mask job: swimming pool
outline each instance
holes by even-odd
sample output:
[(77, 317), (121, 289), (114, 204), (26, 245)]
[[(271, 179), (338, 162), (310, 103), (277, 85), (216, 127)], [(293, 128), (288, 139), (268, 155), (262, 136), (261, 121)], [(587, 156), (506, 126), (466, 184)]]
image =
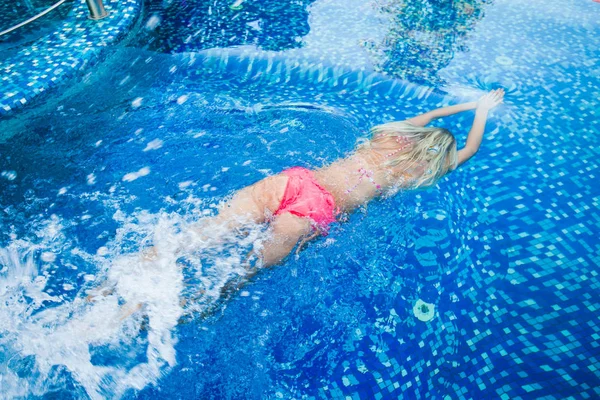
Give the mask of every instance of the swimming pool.
[[(147, 2), (140, 29), (114, 48), (96, 68), (40, 102), (0, 121), (0, 226), (0, 289), (0, 386), (7, 397), (121, 398), (593, 398), (600, 395), (598, 299), (599, 229), (598, 144), (599, 44), (598, 4), (582, 1), (561, 2), (467, 1), (451, 7), (445, 2), (410, 3), (388, 2), (383, 6), (359, 1), (297, 1), (283, 11), (284, 2)], [(140, 271), (128, 256), (155, 239), (164, 244), (166, 254), (183, 223), (200, 219), (231, 192), (291, 165), (317, 167), (348, 153), (372, 124), (410, 116), (447, 102), (475, 98), (484, 90), (501, 86), (507, 89), (506, 105), (493, 114), (479, 154), (430, 190), (400, 194), (361, 209), (283, 265), (263, 273), (206, 318), (191, 318), (178, 326), (180, 293), (191, 297), (198, 286), (211, 292), (236, 271), (236, 263), (252, 235), (240, 244), (200, 249), (201, 266), (192, 258), (162, 265), (155, 271)], [(143, 296), (151, 306), (146, 319), (135, 317), (122, 324), (109, 324), (126, 298)], [(89, 304), (83, 292), (106, 279), (116, 285), (117, 295)], [(473, 115), (459, 115), (442, 121), (463, 144)], [(412, 71), (413, 52), (425, 52), (417, 69)]]

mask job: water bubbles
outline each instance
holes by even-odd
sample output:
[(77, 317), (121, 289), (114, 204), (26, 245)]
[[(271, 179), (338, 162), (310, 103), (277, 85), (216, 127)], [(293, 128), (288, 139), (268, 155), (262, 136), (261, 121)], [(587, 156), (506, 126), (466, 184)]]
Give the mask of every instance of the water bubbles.
[(142, 104), (143, 99), (142, 97), (138, 97), (132, 101), (131, 106), (135, 109), (139, 108)]
[(188, 187), (193, 184), (193, 181), (189, 180), (188, 181), (180, 182), (178, 185), (179, 189), (182, 190)]
[(43, 252), (40, 257), (43, 261), (48, 262), (54, 262), (56, 259), (56, 254), (55, 254), (51, 252)]
[(242, 9), (243, 8), (243, 4), (245, 0), (234, 0), (236, 1), (232, 4), (230, 6), (231, 9), (237, 11)]
[(145, 27), (148, 30), (154, 30), (160, 24), (161, 20), (161, 19), (158, 15), (154, 14), (147, 20)]
[(128, 75), (126, 76), (119, 82), (119, 86), (121, 86), (128, 82), (130, 78), (130, 76)]
[[(116, 212), (114, 218), (121, 226), (111, 244), (99, 247), (92, 255), (77, 247), (68, 249), (68, 239), (61, 234), (62, 222), (56, 215), (44, 223), (37, 237), (42, 238), (40, 243), (26, 243), (13, 237), (15, 250), (0, 248), (0, 301), (3, 305), (0, 309), (0, 346), (8, 355), (19, 354), (12, 365), (21, 366), (23, 357), (32, 357), (32, 372), (45, 383), (52, 379), (47, 373), (50, 366), (61, 365), (68, 369), (90, 398), (119, 398), (130, 388), (142, 388), (157, 381), (176, 361), (176, 327), (183, 311), (192, 312), (204, 310), (218, 299), (225, 284), (232, 278), (246, 272), (240, 262), (264, 231), (258, 226), (241, 238), (225, 229), (211, 227), (209, 240), (195, 236), (192, 232), (180, 233), (181, 226), (186, 220), (179, 215), (162, 213), (156, 216), (143, 211), (133, 216)], [(73, 270), (79, 270), (74, 264), (84, 259), (95, 266), (81, 265), (79, 277), (84, 282), (82, 288), (71, 279), (55, 282), (43, 273), (46, 263), (55, 261), (60, 255), (62, 264)], [(196, 303), (188, 302), (184, 311), (180, 299), (188, 294), (183, 285), (184, 274), (195, 277), (204, 290), (206, 300)], [(206, 265), (189, 265), (190, 271), (184, 272), (176, 261), (183, 254), (193, 260), (199, 250), (212, 258)], [(150, 262), (138, 253), (131, 253), (132, 244), (135, 248), (151, 239), (156, 250), (156, 259)], [(101, 348), (117, 361), (112, 365), (99, 365), (91, 362), (90, 355)], [(31, 383), (28, 375), (11, 381), (10, 389)], [(144, 352), (148, 355), (144, 360), (129, 360), (129, 351)], [(142, 317), (148, 322), (145, 335), (139, 334)], [(239, 243), (240, 247), (216, 246), (216, 242)], [(258, 299), (260, 294), (247, 292), (241, 295)], [(40, 309), (48, 301), (59, 303), (52, 307)], [(61, 296), (51, 296), (56, 289), (62, 291)], [(40, 251), (39, 263), (33, 255)], [(4, 376), (15, 371), (8, 369)]]
[(183, 95), (179, 97), (178, 97), (176, 102), (180, 105), (184, 103), (188, 100), (188, 96), (187, 95)]
[(5, 170), (0, 173), (0, 176), (10, 181), (16, 180), (17, 174), (15, 171), (9, 170)]
[(86, 178), (86, 181), (88, 185), (92, 185), (96, 183), (96, 177), (94, 173), (90, 173), (92, 174), (88, 174)]
[(141, 177), (146, 176), (150, 173), (150, 168), (148, 167), (144, 167), (142, 168), (136, 172), (127, 173), (122, 179), (122, 181), (127, 182), (131, 182)]
[(147, 144), (143, 151), (145, 152), (147, 151), (160, 149), (163, 145), (163, 141), (159, 139), (155, 139), (153, 140)]
[(97, 255), (102, 257), (107, 255), (109, 252), (107, 247), (103, 246), (102, 246), (98, 248), (96, 252)]

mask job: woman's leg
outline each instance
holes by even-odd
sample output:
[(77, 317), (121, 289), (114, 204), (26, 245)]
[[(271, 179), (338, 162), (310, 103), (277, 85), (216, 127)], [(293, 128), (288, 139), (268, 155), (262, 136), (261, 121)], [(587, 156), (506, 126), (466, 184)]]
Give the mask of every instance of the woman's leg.
[(264, 244), (260, 254), (262, 261), (262, 266), (268, 267), (279, 263), (288, 256), (291, 251), (301, 239), (311, 238), (307, 240), (312, 239), (317, 236), (310, 235), (313, 230), (311, 221), (307, 218), (302, 218), (288, 213), (284, 213), (277, 216), (272, 222), (270, 227), (271, 235)]

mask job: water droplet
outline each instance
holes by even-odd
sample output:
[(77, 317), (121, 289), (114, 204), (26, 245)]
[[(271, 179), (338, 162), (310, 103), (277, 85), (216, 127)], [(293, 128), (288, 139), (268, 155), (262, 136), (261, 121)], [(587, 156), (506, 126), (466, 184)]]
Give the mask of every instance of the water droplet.
[(51, 262), (55, 261), (57, 255), (51, 252), (43, 252), (41, 255), (41, 259), (46, 262)]
[(16, 179), (17, 175), (15, 171), (2, 171), (0, 174), (3, 178), (5, 178), (10, 181), (12, 181)]
[(143, 99), (144, 98), (139, 97), (135, 99), (134, 99), (131, 104), (133, 108), (139, 108), (141, 106)]

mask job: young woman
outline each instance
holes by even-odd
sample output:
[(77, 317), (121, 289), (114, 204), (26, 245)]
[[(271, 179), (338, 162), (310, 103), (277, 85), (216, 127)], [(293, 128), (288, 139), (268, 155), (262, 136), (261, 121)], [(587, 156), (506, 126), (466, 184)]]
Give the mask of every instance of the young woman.
[[(282, 261), (300, 241), (300, 247), (307, 241), (327, 232), (328, 227), (340, 212), (349, 212), (379, 196), (393, 194), (398, 190), (430, 186), (447, 173), (453, 170), (471, 158), (479, 149), (489, 111), (503, 101), (504, 89), (497, 89), (486, 94), (477, 101), (437, 109), (401, 122), (392, 122), (372, 127), (372, 139), (363, 141), (353, 153), (328, 165), (313, 171), (302, 167), (293, 167), (242, 189), (233, 195), (232, 199), (223, 205), (218, 215), (195, 227), (197, 233), (203, 237), (207, 236), (212, 227), (223, 226), (229, 229), (237, 229), (248, 223), (269, 223), (270, 237), (255, 253), (260, 267), (272, 266)], [(457, 150), (456, 140), (450, 132), (444, 128), (424, 127), (434, 119), (475, 108), (475, 117), (464, 148)]]

